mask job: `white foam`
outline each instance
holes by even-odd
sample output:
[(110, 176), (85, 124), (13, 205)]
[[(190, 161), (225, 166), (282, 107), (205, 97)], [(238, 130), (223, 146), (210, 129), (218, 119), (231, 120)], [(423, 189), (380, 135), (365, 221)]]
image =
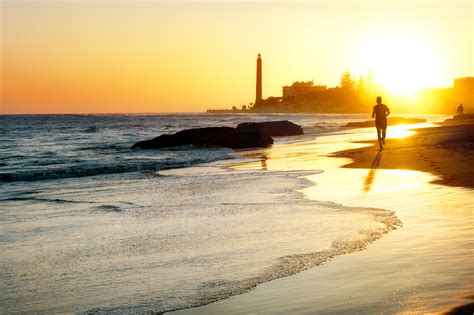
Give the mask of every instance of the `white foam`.
[[(62, 204), (44, 204), (41, 208), (36, 201), (33, 207), (23, 203), (21, 212), (13, 206), (7, 209), (6, 221), (2, 223), (2, 234), (9, 238), (0, 244), (2, 255), (0, 259), (1, 285), (0, 310), (7, 312), (70, 312), (118, 310), (124, 312), (164, 311), (201, 305), (248, 291), (260, 283), (287, 276), (318, 265), (338, 255), (362, 249), (368, 244), (397, 226), (399, 222), (392, 212), (384, 210), (345, 207), (331, 202), (321, 202), (304, 199), (302, 194), (294, 191), (308, 186), (309, 182), (301, 177), (309, 172), (245, 172), (213, 167), (198, 167), (160, 172), (163, 176), (137, 180), (123, 179), (112, 184), (108, 182), (96, 192), (88, 186), (90, 182), (86, 179), (75, 180), (74, 189), (66, 187), (53, 195), (57, 199), (94, 201), (94, 204), (74, 203), (65, 208)], [(125, 203), (140, 205), (124, 211), (97, 211), (97, 205), (116, 205)]]

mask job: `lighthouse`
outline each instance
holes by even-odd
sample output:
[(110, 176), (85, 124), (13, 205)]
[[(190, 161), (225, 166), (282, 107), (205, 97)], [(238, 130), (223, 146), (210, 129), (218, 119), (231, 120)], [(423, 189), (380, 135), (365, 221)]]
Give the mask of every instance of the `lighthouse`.
[(261, 56), (262, 55), (258, 54), (257, 63), (256, 82), (256, 95), (255, 104), (257, 104), (261, 102), (262, 100), (262, 63)]

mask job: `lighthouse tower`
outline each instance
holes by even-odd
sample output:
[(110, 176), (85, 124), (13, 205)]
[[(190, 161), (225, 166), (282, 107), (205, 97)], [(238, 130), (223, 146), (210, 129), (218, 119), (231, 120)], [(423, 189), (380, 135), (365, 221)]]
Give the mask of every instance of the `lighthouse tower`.
[(262, 63), (261, 56), (262, 55), (258, 54), (257, 64), (256, 83), (256, 95), (255, 104), (257, 104), (261, 102), (262, 100)]

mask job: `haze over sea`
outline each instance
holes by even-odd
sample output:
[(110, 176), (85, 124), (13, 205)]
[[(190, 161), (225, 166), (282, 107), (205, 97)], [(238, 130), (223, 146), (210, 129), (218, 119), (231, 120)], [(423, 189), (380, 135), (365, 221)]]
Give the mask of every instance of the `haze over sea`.
[[(321, 173), (317, 167), (290, 167), (286, 170), (265, 170), (264, 160), (245, 151), (216, 148), (201, 149), (189, 147), (145, 151), (129, 149), (134, 142), (189, 128), (212, 126), (233, 126), (248, 121), (290, 120), (304, 127), (305, 135), (277, 139), (274, 147), (293, 146), (321, 138), (320, 154), (337, 150), (330, 145), (367, 136), (342, 127), (346, 122), (367, 120), (367, 115), (221, 115), (190, 114), (186, 115), (50, 115), (0, 116), (0, 273), (0, 313), (29, 312), (62, 313), (66, 312), (113, 311), (128, 313), (151, 311), (161, 312), (198, 306), (246, 292), (261, 283), (298, 273), (342, 254), (360, 250), (400, 225), (399, 218), (390, 210), (344, 206), (330, 201), (309, 200), (297, 191), (312, 185), (304, 176)], [(250, 160), (262, 161), (262, 170), (231, 167)]]

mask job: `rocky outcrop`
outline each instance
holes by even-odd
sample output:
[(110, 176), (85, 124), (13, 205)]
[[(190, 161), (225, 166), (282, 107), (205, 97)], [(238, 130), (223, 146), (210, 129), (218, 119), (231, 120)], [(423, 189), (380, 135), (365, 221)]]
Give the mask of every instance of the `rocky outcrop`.
[(285, 120), (285, 121), (262, 122), (256, 123), (242, 123), (237, 126), (237, 130), (240, 132), (262, 132), (266, 133), (271, 136), (291, 136), (303, 134), (303, 129), (298, 125), (291, 122)]
[(238, 124), (237, 128), (225, 127), (217, 127), (197, 128), (184, 130), (171, 135), (162, 135), (150, 140), (141, 141), (134, 144), (131, 148), (154, 149), (187, 145), (191, 145), (207, 147), (226, 147), (236, 149), (270, 146), (273, 142), (272, 136), (292, 136), (304, 133), (301, 127), (288, 121), (277, 121), (273, 122), (251, 123)]

